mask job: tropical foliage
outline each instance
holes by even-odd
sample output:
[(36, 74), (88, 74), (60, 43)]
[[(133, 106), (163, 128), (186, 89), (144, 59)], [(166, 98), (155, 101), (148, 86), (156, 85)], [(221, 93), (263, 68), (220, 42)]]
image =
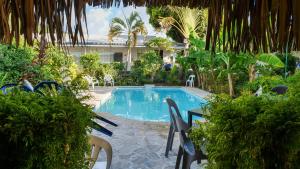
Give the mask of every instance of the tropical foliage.
[(19, 169), (39, 168), (52, 169), (78, 169), (87, 168), (87, 164), (85, 160), (85, 155), (88, 150), (87, 136), (88, 126), (91, 124), (92, 112), (89, 106), (81, 104), (80, 100), (76, 98), (74, 94), (64, 89), (60, 94), (42, 96), (36, 93), (32, 93), (16, 91), (5, 95), (0, 93), (0, 124), (1, 128), (0, 133), (0, 159), (2, 168)]
[(141, 34), (145, 36), (147, 33), (146, 27), (145, 27), (144, 23), (141, 18), (137, 12), (132, 12), (129, 17), (126, 17), (124, 14), (124, 20), (118, 17), (113, 18), (111, 23), (110, 28), (108, 35), (108, 37), (110, 41), (113, 41), (113, 38), (122, 34), (125, 34), (127, 37), (128, 54), (127, 55), (128, 61), (127, 59), (128, 64), (127, 67), (128, 71), (130, 66), (131, 66), (131, 48), (134, 46), (136, 46), (137, 42), (138, 35)]
[(243, 86), (249, 82), (253, 82), (259, 72), (260, 76), (267, 76), (276, 75), (276, 72), (279, 72), (284, 69), (284, 64), (279, 57), (274, 54), (266, 53), (262, 53), (255, 55), (248, 53), (223, 52), (219, 51), (214, 53), (212, 52), (206, 51), (204, 47), (205, 45), (204, 41), (200, 39), (191, 37), (190, 42), (189, 57), (178, 57), (177, 61), (181, 66), (187, 78), (190, 69), (192, 69), (197, 78), (198, 86), (205, 90), (208, 90), (217, 93), (228, 92), (231, 96), (235, 96), (239, 94), (242, 90)]
[(173, 43), (169, 40), (165, 38), (160, 37), (156, 37), (154, 38), (153, 38), (149, 40), (145, 43), (146, 46), (154, 49), (158, 49), (168, 51), (173, 51), (172, 47), (173, 45)]
[[(141, 59), (136, 61), (135, 62), (134, 66), (132, 67), (132, 71), (137, 77), (140, 76), (139, 78), (153, 83), (155, 75), (162, 67), (162, 60), (158, 54), (157, 56), (157, 53), (153, 51), (150, 51), (141, 56)], [(146, 80), (147, 79), (149, 80)]]
[(300, 125), (299, 90), (300, 85), (299, 74), (287, 80), (287, 84), (289, 88), (288, 93), (284, 95), (277, 95), (266, 89), (264, 94), (258, 97), (246, 92), (239, 97), (234, 99), (226, 95), (218, 95), (212, 98), (208, 106), (204, 111), (208, 113), (205, 117), (209, 123), (199, 123), (200, 127), (194, 128), (190, 136), (199, 147), (205, 145), (209, 159), (208, 168), (219, 169), (217, 168), (228, 169), (235, 168), (239, 169), (250, 168), (260, 168), (265, 169), (274, 168), (287, 169), (298, 168), (300, 159), (300, 133), (299, 129)]
[(38, 79), (43, 80), (54, 80), (60, 83), (66, 82), (66, 79), (72, 80), (72, 79), (76, 78), (76, 77), (78, 73), (78, 67), (74, 60), (74, 58), (70, 55), (66, 54), (65, 52), (58, 48), (51, 45), (49, 46), (48, 46), (45, 52), (45, 56), (40, 64), (41, 66), (41, 72), (39, 75)]
[(96, 71), (99, 67), (100, 61), (100, 57), (98, 53), (86, 53), (88, 54), (81, 55), (80, 58), (80, 65), (82, 66), (84, 73), (85, 73), (93, 77), (94, 77)]
[(0, 45), (0, 72), (4, 74), (6, 74), (6, 79), (5, 79), (7, 83), (16, 83), (20, 80), (24, 78), (34, 78), (35, 73), (39, 70), (39, 66), (34, 64), (33, 62), (35, 58), (35, 53), (32, 48), (25, 47), (23, 48), (17, 48), (16, 46), (12, 45)]
[(207, 11), (198, 9), (196, 8), (192, 9), (187, 7), (172, 7), (170, 6), (168, 7), (173, 16), (163, 17), (159, 20), (160, 24), (162, 28), (167, 30), (171, 28), (169, 27), (174, 27), (182, 34), (185, 39), (190, 39), (188, 38), (192, 35), (195, 37), (201, 37), (203, 38), (205, 36), (206, 28)]

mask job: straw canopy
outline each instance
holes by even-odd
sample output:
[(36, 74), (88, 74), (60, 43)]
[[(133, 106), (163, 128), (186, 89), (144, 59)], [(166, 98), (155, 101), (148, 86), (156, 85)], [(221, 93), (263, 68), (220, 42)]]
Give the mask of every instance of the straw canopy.
[(93, 6), (99, 6), (103, 8), (108, 8), (112, 6), (128, 5), (139, 6), (163, 6), (167, 5), (196, 7), (203, 8), (209, 8), (209, 14), (207, 34), (206, 48), (212, 50), (220, 46), (223, 50), (246, 51), (256, 52), (263, 51), (269, 51), (300, 50), (300, 10), (295, 9), (300, 6), (300, 0), (0, 0), (0, 42), (10, 44), (15, 37), (17, 45), (22, 34), (26, 42), (31, 45), (33, 44), (33, 39), (48, 36), (53, 43), (63, 44), (64, 40), (64, 36), (68, 36), (74, 45), (79, 42), (84, 42), (85, 12), (86, 4)]

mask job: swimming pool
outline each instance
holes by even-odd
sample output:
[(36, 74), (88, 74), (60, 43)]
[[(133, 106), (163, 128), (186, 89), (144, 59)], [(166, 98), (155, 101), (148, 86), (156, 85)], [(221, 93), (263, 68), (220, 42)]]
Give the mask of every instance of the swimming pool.
[(153, 121), (168, 122), (170, 119), (169, 115), (168, 106), (165, 100), (166, 98), (170, 98), (174, 100), (177, 104), (184, 120), (187, 121), (187, 111), (193, 109), (198, 108), (206, 104), (206, 100), (189, 93), (182, 88), (153, 87), (146, 88), (142, 87), (138, 88), (121, 87), (123, 88), (118, 88), (112, 91), (111, 98), (104, 103), (99, 106), (98, 112), (108, 112), (118, 116), (120, 116), (131, 119), (146, 121)]

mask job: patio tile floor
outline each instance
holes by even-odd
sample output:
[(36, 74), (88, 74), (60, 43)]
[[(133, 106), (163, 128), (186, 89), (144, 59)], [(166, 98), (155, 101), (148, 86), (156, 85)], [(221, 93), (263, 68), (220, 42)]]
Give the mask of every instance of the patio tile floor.
[[(106, 126), (107, 128), (114, 132), (113, 136), (111, 137), (106, 136), (96, 131), (93, 131), (92, 134), (99, 136), (108, 140), (111, 144), (113, 148), (113, 159), (111, 169), (174, 169), (175, 167), (176, 158), (179, 144), (179, 140), (178, 135), (175, 135), (174, 142), (173, 150), (169, 152), (169, 156), (167, 159), (164, 155), (166, 144), (169, 125), (168, 123), (152, 122), (146, 122), (127, 119), (120, 117), (118, 117), (108, 113), (101, 113), (101, 116), (105, 117), (119, 124), (117, 128), (107, 125)], [(98, 160), (100, 161), (105, 160), (105, 153), (101, 152)], [(194, 162), (191, 169), (198, 169), (203, 168)]]

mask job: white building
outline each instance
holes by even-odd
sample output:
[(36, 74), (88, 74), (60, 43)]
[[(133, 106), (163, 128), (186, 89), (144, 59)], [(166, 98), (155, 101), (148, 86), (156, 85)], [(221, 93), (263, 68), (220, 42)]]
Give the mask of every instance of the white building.
[[(102, 40), (92, 41), (90, 40), (86, 41), (85, 45), (81, 44), (77, 45), (73, 47), (71, 44), (67, 43), (68, 50), (75, 58), (78, 62), (80, 56), (84, 54), (94, 52), (99, 53), (100, 62), (103, 63), (121, 62), (126, 64), (127, 62), (127, 54), (128, 48), (126, 44), (127, 38), (126, 36), (121, 36), (117, 38), (114, 38), (114, 40), (111, 44), (108, 40)], [(153, 36), (149, 36), (145, 38), (144, 38), (140, 36), (139, 35), (136, 47), (132, 47), (132, 62), (135, 60), (139, 59), (144, 53), (150, 50), (156, 50), (160, 55), (166, 63), (173, 63), (175, 58), (175, 53), (176, 51), (180, 51), (184, 49), (184, 45), (179, 43), (173, 43), (176, 44), (172, 47), (174, 50), (174, 52), (170, 52), (163, 49), (155, 48), (155, 49), (145, 46), (145, 42), (150, 39), (155, 37)]]

